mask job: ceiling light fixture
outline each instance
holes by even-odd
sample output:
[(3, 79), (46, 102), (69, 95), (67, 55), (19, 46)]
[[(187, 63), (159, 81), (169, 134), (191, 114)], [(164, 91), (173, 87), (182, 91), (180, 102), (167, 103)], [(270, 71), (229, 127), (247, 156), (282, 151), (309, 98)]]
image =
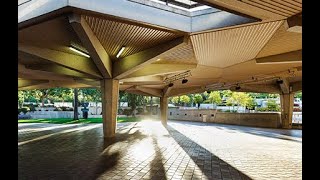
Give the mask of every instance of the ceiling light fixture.
[(120, 55), (121, 55), (125, 48), (125, 46), (122, 46), (122, 47), (116, 56), (118, 59)]
[(155, 61), (160, 61), (162, 59), (158, 59)]
[(235, 88), (235, 90), (240, 90), (241, 88), (238, 84)]
[(170, 87), (172, 87), (174, 84), (172, 82), (167, 85)]
[(84, 56), (88, 58), (90, 58), (90, 56), (82, 51), (72, 46), (69, 46), (69, 49), (75, 52)]

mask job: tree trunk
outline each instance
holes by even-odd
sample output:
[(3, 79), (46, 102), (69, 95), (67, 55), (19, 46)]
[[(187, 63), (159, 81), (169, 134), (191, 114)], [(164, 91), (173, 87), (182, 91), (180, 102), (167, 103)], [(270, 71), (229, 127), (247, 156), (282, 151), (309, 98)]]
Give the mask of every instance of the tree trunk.
[(98, 108), (97, 104), (98, 102), (96, 100), (95, 104), (96, 102), (95, 110), (96, 108), (96, 113), (95, 113), (97, 116), (97, 106)]
[(153, 96), (150, 96), (150, 115), (152, 115), (153, 105), (153, 101), (152, 103), (153, 99)]
[(76, 87), (74, 90), (74, 118), (72, 119), (76, 120), (80, 119), (78, 117), (78, 90)]

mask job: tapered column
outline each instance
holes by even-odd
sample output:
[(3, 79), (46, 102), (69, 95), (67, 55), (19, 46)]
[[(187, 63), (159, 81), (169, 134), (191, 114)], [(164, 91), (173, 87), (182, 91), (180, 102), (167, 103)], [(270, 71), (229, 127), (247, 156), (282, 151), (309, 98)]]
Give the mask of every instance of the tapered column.
[(118, 107), (119, 87), (119, 82), (118, 80), (108, 79), (102, 79), (101, 82), (102, 103), (102, 107), (103, 127), (104, 137), (107, 138), (114, 137), (116, 132), (117, 116)]
[(280, 94), (281, 108), (281, 120), (282, 128), (290, 129), (292, 126), (293, 107), (294, 105), (294, 93), (289, 93), (285, 94)]
[(161, 121), (163, 125), (167, 125), (167, 121), (168, 115), (167, 117), (168, 105), (168, 98), (166, 97), (160, 97), (160, 105), (161, 117)]

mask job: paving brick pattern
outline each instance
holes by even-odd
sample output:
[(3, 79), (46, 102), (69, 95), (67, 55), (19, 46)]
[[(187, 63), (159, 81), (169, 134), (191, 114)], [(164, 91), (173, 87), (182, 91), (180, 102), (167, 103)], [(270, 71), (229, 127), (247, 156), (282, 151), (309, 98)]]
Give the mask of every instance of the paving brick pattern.
[(255, 128), (205, 123), (170, 121), (165, 129), (159, 121), (144, 121), (132, 123), (118, 123), (117, 136), (112, 139), (103, 139), (102, 124), (55, 125), (51, 124), (19, 124), (18, 137), (18, 172), (19, 179), (125, 179), (171, 179), (175, 180), (182, 179), (221, 179), (225, 180), (252, 179), (302, 179), (302, 145), (301, 130), (286, 130)]

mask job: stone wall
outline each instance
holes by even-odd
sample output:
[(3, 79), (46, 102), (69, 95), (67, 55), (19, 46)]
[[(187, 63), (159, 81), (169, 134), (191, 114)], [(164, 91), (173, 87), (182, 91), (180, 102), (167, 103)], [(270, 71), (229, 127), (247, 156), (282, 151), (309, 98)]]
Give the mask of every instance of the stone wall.
[(280, 113), (240, 113), (218, 112), (212, 109), (172, 109), (174, 108), (168, 110), (168, 119), (175, 120), (195, 121), (202, 122), (207, 122), (227, 124), (238, 125), (258, 127), (277, 128), (281, 127), (280, 120)]

